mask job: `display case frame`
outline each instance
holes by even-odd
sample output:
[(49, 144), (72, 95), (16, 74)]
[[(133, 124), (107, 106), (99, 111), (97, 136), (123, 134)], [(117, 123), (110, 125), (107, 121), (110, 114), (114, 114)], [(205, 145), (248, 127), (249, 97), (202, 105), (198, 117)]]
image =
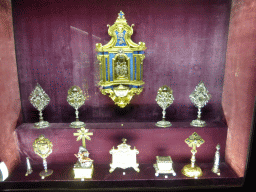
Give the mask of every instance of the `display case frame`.
[[(143, 181), (134, 179), (123, 181), (117, 180), (107, 181), (103, 180), (84, 183), (77, 181), (69, 181), (65, 183), (68, 180), (58, 181), (42, 181), (38, 182), (35, 180), (25, 182), (11, 179), (16, 177), (11, 175), (10, 180), (1, 183), (1, 188), (6, 190), (13, 189), (17, 190), (28, 189), (58, 189), (72, 186), (71, 189), (90, 189), (94, 190), (107, 189), (145, 189), (160, 190), (174, 188), (189, 189), (190, 187), (197, 188), (204, 187), (208, 188), (212, 187), (217, 188), (222, 187), (241, 186), (244, 184), (245, 174), (248, 170), (249, 147), (253, 131), (251, 126), (255, 99), (255, 66), (250, 58), (253, 58), (253, 52), (255, 49), (253, 37), (253, 32), (250, 21), (254, 21), (255, 13), (252, 11), (255, 6), (250, 0), (240, 3), (233, 1), (225, 4), (230, 11), (227, 46), (224, 50), (227, 51), (224, 58), (225, 63), (223, 89), (221, 87), (221, 108), (216, 113), (223, 111), (224, 122), (227, 126), (227, 138), (225, 152), (225, 162), (236, 174), (236, 178), (218, 179), (208, 179), (196, 180), (182, 179), (178, 182), (175, 180), (155, 180), (150, 182), (147, 179)], [(3, 150), (0, 154), (1, 161), (5, 161), (11, 174), (19, 173), (24, 165), (24, 159), (19, 155), (21, 151), (17, 134), (18, 129), (14, 130), (21, 124), (35, 122), (37, 116), (24, 101), (24, 92), (28, 93), (35, 83), (30, 80), (36, 81), (36, 79), (28, 79), (29, 86), (24, 86), (24, 81), (18, 81), (28, 74), (21, 73), (20, 67), (27, 63), (32, 63), (34, 59), (28, 60), (23, 60), (22, 55), (23, 50), (32, 55), (38, 53), (31, 51), (37, 48), (35, 44), (31, 47), (22, 47), (21, 38), (23, 34), (19, 34), (20, 27), (27, 27), (24, 25), (19, 25), (17, 20), (18, 16), (13, 13), (16, 50), (16, 61), (15, 56), (11, 8), (16, 12), (18, 7), (26, 12), (31, 5), (25, 4), (20, 4), (16, 1), (12, 1), (13, 9), (9, 1), (5, 1), (1, 7), (1, 11), (6, 18), (8, 31), (5, 30), (1, 38), (9, 45), (4, 48), (9, 51), (2, 52), (1, 72), (3, 72), (1, 89), (3, 94), (2, 101), (7, 100), (11, 102), (1, 103), (1, 116), (3, 122), (1, 128), (2, 133), (7, 138), (1, 138), (0, 141)], [(200, 3), (202, 7), (208, 4), (211, 7), (219, 7), (222, 1), (198, 1), (188, 6), (196, 6)], [(86, 114), (93, 107), (88, 105), (83, 114), (87, 122), (94, 121), (108, 122), (105, 118), (98, 119)], [(136, 99), (128, 111), (135, 108), (137, 109), (141, 107), (145, 111), (153, 107), (154, 108), (154, 104), (147, 106)], [(32, 11), (34, 15), (34, 20), (30, 21), (26, 21), (26, 17), (20, 17), (20, 21), (31, 23), (35, 21), (35, 27), (40, 27), (40, 23), (37, 23), (37, 18), (43, 16)], [(63, 15), (71, 12), (56, 1), (51, 7), (59, 7)], [(130, 117), (134, 122), (145, 121), (145, 119), (137, 119), (131, 115), (128, 119), (120, 117), (120, 125), (126, 119), (128, 122)], [(44, 1), (40, 1), (31, 3), (42, 11), (45, 7), (40, 7)], [(51, 118), (55, 111), (51, 107), (50, 113), (44, 119)], [(42, 46), (48, 46), (47, 42), (52, 40), (47, 38), (45, 42), (41, 42)], [(168, 6), (176, 6), (180, 5), (178, 1), (174, 1), (174, 4), (168, 4)], [(64, 118), (72, 114), (69, 110), (66, 115), (62, 114)], [(88, 16), (93, 13), (93, 9), (84, 15)], [(90, 57), (87, 61), (92, 64), (94, 60)], [(75, 0), (73, 5), (79, 7), (79, 3)], [(93, 41), (88, 40), (90, 45), (94, 48)], [(68, 70), (69, 68), (68, 62), (73, 62), (70, 60), (65, 64)], [(87, 51), (93, 54), (92, 48), (84, 51)], [(77, 80), (71, 83), (83, 84)], [(119, 113), (121, 110), (113, 110), (113, 113)], [(181, 4), (188, 4), (188, 1), (182, 1)], [(65, 37), (60, 37), (60, 40), (64, 42)], [(78, 30), (77, 29), (69, 27), (68, 30)], [(186, 117), (194, 113), (193, 109)], [(27, 35), (33, 35), (31, 32), (27, 31)], [(150, 88), (146, 82), (145, 89)], [(91, 66), (90, 70), (95, 71), (94, 67)], [(90, 87), (84, 90), (95, 89)], [(111, 108), (107, 101), (106, 106)], [(10, 63), (7, 68), (5, 63)], [(103, 32), (106, 28), (100, 28)], [(41, 76), (39, 75), (37, 80), (40, 80)], [(88, 84), (94, 84), (94, 82), (88, 82)], [(78, 54), (73, 51), (72, 55)], [(60, 104), (55, 101), (54, 105)], [(219, 119), (216, 121), (223, 121), (223, 119)], [(205, 118), (210, 119), (211, 115)], [(79, 25), (79, 20), (75, 22)], [(146, 64), (147, 55), (146, 54), (145, 63)], [(95, 104), (95, 108), (100, 107)], [(152, 113), (157, 113), (154, 109)], [(238, 27), (241, 31), (237, 32)], [(88, 86), (85, 82), (84, 87)], [(85, 24), (83, 20), (81, 25)], [(63, 50), (63, 53), (69, 49)], [(168, 112), (172, 114), (173, 110)], [(205, 111), (209, 112), (210, 108)], [(6, 111), (9, 112), (7, 117)], [(244, 21), (247, 25), (243, 25)], [(92, 32), (91, 28), (88, 32)]]

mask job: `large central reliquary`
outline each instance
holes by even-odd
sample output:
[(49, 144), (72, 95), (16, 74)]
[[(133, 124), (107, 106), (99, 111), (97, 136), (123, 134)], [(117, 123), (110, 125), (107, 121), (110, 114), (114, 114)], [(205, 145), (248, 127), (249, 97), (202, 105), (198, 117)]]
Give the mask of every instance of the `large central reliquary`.
[(122, 11), (120, 11), (118, 18), (112, 26), (108, 25), (108, 34), (112, 37), (110, 41), (104, 46), (100, 43), (96, 43), (96, 51), (100, 53), (98, 53), (97, 58), (100, 62), (100, 74), (101, 78), (99, 83), (101, 91), (103, 95), (109, 94), (109, 96), (118, 106), (122, 108), (129, 104), (131, 100), (135, 93), (140, 94), (143, 89), (142, 85), (144, 84), (143, 80), (143, 59), (145, 58), (144, 51), (146, 48), (144, 43), (140, 41), (138, 45), (131, 40), (131, 36), (133, 33), (133, 24), (130, 26), (128, 25), (126, 20)]

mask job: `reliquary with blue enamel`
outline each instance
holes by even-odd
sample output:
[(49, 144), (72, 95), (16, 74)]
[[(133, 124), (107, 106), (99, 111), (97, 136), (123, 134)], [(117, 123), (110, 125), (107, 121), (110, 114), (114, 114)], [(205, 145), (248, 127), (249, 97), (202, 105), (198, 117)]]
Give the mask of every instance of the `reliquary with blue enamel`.
[(99, 84), (101, 92), (105, 95), (109, 93), (109, 96), (119, 107), (124, 108), (128, 104), (129, 104), (132, 98), (136, 94), (140, 94), (143, 89), (143, 61), (145, 57), (144, 52), (146, 48), (145, 43), (141, 42), (140, 41), (138, 45), (131, 40), (131, 36), (133, 33), (133, 24), (130, 26), (128, 25), (123, 12), (121, 10), (117, 19), (112, 26), (108, 25), (108, 33), (111, 37), (111, 39), (105, 46), (100, 43), (96, 43), (96, 50), (98, 53), (97, 58), (99, 61), (100, 70), (100, 74), (101, 78)]

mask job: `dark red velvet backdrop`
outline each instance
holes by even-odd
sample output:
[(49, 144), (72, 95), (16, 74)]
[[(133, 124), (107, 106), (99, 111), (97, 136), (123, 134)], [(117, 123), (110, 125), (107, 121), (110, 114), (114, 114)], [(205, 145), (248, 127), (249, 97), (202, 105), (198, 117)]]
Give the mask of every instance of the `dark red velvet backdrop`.
[[(93, 158), (95, 164), (110, 164), (112, 156), (108, 152), (113, 148), (122, 143), (122, 138), (127, 138), (127, 144), (131, 145), (132, 150), (134, 146), (140, 151), (137, 156), (139, 164), (151, 164), (155, 163), (157, 155), (162, 156), (171, 156), (173, 161), (176, 163), (189, 163), (191, 156), (191, 148), (183, 141), (187, 138), (195, 131), (205, 140), (205, 143), (200, 146), (196, 155), (197, 163), (212, 163), (218, 142), (221, 146), (220, 153), (222, 163), (224, 161), (225, 151), (225, 146), (227, 134), (227, 127), (223, 124), (210, 123), (206, 127), (194, 129), (185, 122), (175, 122), (171, 128), (156, 128), (153, 122), (147, 123), (143, 122), (141, 123), (125, 123), (122, 127), (120, 123), (88, 123), (86, 127), (93, 133), (90, 141), (86, 140), (86, 147), (90, 153), (90, 158)], [(16, 129), (19, 143), (20, 154), (22, 165), (25, 165), (26, 156), (30, 158), (32, 164), (42, 164), (42, 159), (34, 153), (33, 146), (33, 142), (39, 135), (44, 134), (46, 138), (50, 139), (53, 145), (53, 153), (47, 158), (48, 164), (57, 164), (61, 163), (66, 164), (74, 164), (78, 159), (73, 155), (78, 152), (78, 148), (82, 145), (82, 141), (76, 141), (76, 137), (72, 135), (78, 130), (70, 128), (67, 123), (52, 123), (48, 129), (37, 129), (33, 127), (33, 124), (23, 124), (18, 128)]]
[[(230, 7), (230, 1), (223, 0), (215, 1), (202, 0), (194, 1), (163, 1), (155, 0), (119, 1), (115, 0), (97, 1), (85, 1), (79, 0), (68, 1), (48, 0), (25, 1), (13, 0), (13, 16), (18, 70), (24, 122), (33, 122), (38, 121), (38, 114), (29, 102), (28, 98), (37, 81), (51, 98), (49, 106), (44, 110), (44, 118), (50, 122), (72, 122), (75, 118), (74, 109), (68, 105), (66, 98), (68, 89), (74, 85), (80, 86), (90, 96), (84, 106), (80, 108), (80, 119), (87, 122), (100, 121), (155, 121), (161, 118), (161, 110), (155, 101), (156, 93), (159, 87), (166, 84), (172, 88), (175, 100), (171, 107), (167, 109), (167, 119), (174, 121), (182, 121), (195, 119), (197, 109), (190, 103), (189, 96), (201, 79), (203, 80), (213, 97), (203, 111), (203, 118), (207, 120), (218, 120), (222, 119), (221, 102), (226, 48)], [(145, 86), (144, 90), (140, 95), (133, 98), (130, 105), (123, 110), (114, 105), (110, 98), (101, 94), (97, 86), (99, 79), (99, 72), (95, 49), (95, 43), (107, 43), (110, 39), (107, 33), (107, 24), (113, 25), (121, 9), (124, 13), (129, 25), (135, 24), (133, 39), (136, 44), (140, 41), (145, 42), (147, 47), (144, 63), (144, 76)]]

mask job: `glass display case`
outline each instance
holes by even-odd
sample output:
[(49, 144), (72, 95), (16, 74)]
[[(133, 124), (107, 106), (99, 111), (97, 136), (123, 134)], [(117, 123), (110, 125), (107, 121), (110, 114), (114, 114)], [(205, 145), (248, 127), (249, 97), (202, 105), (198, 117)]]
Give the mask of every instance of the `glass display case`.
[[(252, 132), (252, 123), (256, 89), (255, 84), (255, 69), (253, 61), (255, 46), (254, 33), (251, 22), (256, 14), (252, 11), (256, 6), (251, 0), (241, 2), (225, 0), (190, 1), (186, 0), (118, 1), (110, 0), (106, 1), (80, 0), (65, 1), (51, 0), (23, 1), (13, 0), (11, 2), (4, 0), (0, 10), (5, 19), (0, 21), (6, 27), (1, 29), (1, 41), (5, 42), (5, 46), (1, 45), (1, 82), (0, 89), (2, 94), (0, 114), (2, 123), (0, 129), (1, 133), (0, 142), (2, 149), (0, 153), (0, 161), (6, 164), (9, 174), (6, 180), (0, 183), (1, 190), (47, 189), (56, 190), (64, 189), (115, 190), (129, 189), (136, 190), (147, 189), (156, 190), (176, 188), (186, 188), (243, 186), (245, 177), (249, 148)], [(143, 91), (138, 95), (134, 95), (130, 102), (121, 109), (111, 99), (102, 94), (98, 84), (101, 78), (100, 63), (97, 58), (96, 44), (100, 43), (104, 45), (110, 41), (107, 24), (113, 25), (119, 14), (124, 12), (128, 25), (134, 24), (131, 39), (136, 43), (145, 42), (147, 48), (144, 52), (143, 65)], [(79, 119), (93, 135), (85, 144), (93, 163), (92, 179), (75, 179), (73, 168), (78, 159), (74, 155), (78, 151), (80, 144), (73, 135), (79, 129), (70, 127), (70, 123), (75, 121), (75, 109), (71, 107), (67, 101), (68, 90), (73, 86), (79, 86), (86, 99), (79, 109)], [(137, 148), (136, 160), (139, 165), (139, 173), (132, 168), (123, 169), (117, 168), (111, 174), (109, 171), (112, 157), (109, 152), (113, 146), (118, 146), (124, 137), (129, 144)], [(197, 148), (196, 163), (202, 170), (203, 174), (197, 178), (186, 177), (181, 171), (184, 166), (191, 162), (191, 149), (185, 141), (194, 131), (204, 140), (204, 144)], [(206, 122), (204, 127), (196, 127), (189, 124), (197, 117), (198, 110), (188, 97), (202, 80), (212, 98), (200, 111), (200, 118)], [(45, 128), (33, 127), (39, 120), (38, 110), (29, 102), (29, 96), (38, 83), (51, 99), (43, 112), (43, 119), (50, 124)], [(52, 142), (52, 152), (47, 158), (47, 167), (54, 171), (51, 175), (42, 179), (39, 174), (43, 169), (42, 160), (33, 150), (33, 143), (42, 134)], [(157, 127), (156, 122), (162, 119), (162, 109), (157, 105), (156, 98), (158, 89), (165, 85), (170, 87), (174, 98), (172, 105), (166, 109), (165, 120), (171, 122), (171, 127)], [(157, 175), (154, 166), (157, 157), (171, 157), (171, 164), (176, 173), (167, 177), (163, 174)], [(219, 144), (218, 157), (220, 175), (211, 171), (217, 162), (215, 156), (217, 143)]]

